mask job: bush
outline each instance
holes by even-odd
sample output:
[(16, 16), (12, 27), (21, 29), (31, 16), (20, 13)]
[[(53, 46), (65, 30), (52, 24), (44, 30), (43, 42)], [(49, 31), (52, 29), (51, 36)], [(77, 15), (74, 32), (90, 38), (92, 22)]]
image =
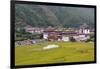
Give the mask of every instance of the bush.
[(75, 42), (76, 40), (72, 37), (70, 37), (70, 41)]

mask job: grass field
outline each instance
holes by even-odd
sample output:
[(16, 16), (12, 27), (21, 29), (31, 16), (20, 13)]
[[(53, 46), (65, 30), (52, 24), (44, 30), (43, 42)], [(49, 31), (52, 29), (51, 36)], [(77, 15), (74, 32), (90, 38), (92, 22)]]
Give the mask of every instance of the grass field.
[[(35, 44), (27, 46), (19, 46), (15, 47), (15, 65), (23, 65), (38, 64), (43, 64), (58, 63), (62, 63), (63, 61), (63, 63), (67, 62), (65, 63), (70, 62), (77, 62), (90, 61), (94, 61), (94, 43), (77, 42), (43, 42), (41, 43)], [(44, 46), (51, 45), (49, 44), (53, 44), (61, 46), (59, 48), (44, 50), (43, 49)]]

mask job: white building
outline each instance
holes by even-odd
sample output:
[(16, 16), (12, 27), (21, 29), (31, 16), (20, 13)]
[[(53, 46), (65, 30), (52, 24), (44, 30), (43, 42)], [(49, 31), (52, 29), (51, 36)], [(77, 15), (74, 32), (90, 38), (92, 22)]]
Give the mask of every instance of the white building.
[(25, 31), (33, 34), (34, 33), (43, 33), (44, 29), (42, 28), (40, 28), (28, 26), (26, 28), (25, 26)]
[(48, 33), (43, 33), (43, 39), (48, 39)]
[(47, 31), (43, 33), (43, 37), (44, 39), (48, 39), (49, 35), (53, 33), (53, 34), (59, 36), (58, 35), (62, 36), (60, 38), (58, 37), (58, 41), (70, 41), (70, 37), (72, 37), (77, 41), (84, 41), (90, 38), (90, 30), (87, 26), (86, 24), (85, 24), (81, 26), (79, 30), (75, 31), (54, 31), (56, 30), (52, 31)]
[(70, 37), (64, 36), (62, 36), (62, 41), (67, 41), (65, 42), (70, 41)]

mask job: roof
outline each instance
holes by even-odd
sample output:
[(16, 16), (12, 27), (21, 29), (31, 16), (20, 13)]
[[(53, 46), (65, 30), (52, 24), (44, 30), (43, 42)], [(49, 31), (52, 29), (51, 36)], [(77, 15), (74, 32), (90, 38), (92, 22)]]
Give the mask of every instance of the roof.
[(45, 33), (54, 34), (67, 35), (87, 35), (89, 34), (80, 33), (73, 31), (44, 31)]

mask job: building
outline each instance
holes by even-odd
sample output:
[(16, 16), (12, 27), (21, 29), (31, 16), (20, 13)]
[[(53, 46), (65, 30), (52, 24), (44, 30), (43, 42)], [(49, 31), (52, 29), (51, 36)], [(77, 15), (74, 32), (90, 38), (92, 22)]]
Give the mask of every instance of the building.
[(88, 34), (90, 33), (90, 30), (87, 24), (82, 24), (84, 25), (80, 26), (79, 33)]
[(75, 41), (84, 41), (90, 38), (90, 30), (87, 26), (87, 24), (86, 26), (85, 24), (81, 26), (80, 29), (76, 30), (71, 31), (73, 30), (66, 31), (62, 31), (52, 30), (45, 30), (43, 33), (43, 38), (50, 41), (71, 41), (71, 38), (75, 39)]
[(36, 27), (28, 26), (24, 28), (26, 32), (33, 33), (31, 34), (36, 33), (43, 33), (44, 30), (45, 29)]

